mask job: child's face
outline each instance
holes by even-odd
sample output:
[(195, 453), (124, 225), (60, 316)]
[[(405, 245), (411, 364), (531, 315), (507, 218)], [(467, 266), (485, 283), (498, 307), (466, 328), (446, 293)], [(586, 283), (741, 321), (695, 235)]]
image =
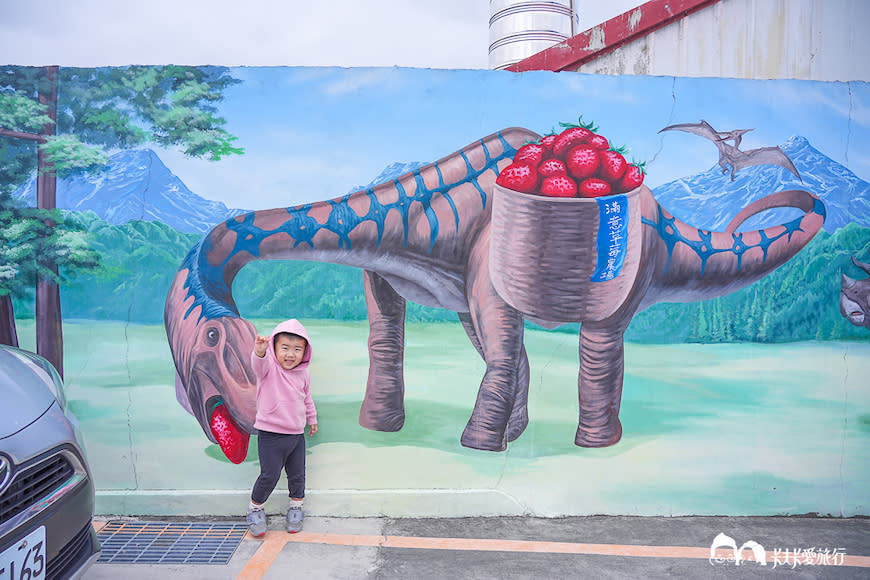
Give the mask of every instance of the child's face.
[(276, 338), (274, 347), (276, 358), (283, 369), (290, 370), (296, 367), (302, 362), (306, 346), (306, 342), (303, 338), (280, 336)]

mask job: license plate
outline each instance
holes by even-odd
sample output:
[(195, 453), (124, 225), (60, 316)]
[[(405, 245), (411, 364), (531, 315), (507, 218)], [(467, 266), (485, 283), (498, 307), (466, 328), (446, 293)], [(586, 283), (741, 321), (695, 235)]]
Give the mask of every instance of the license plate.
[(25, 537), (0, 553), (0, 580), (44, 580), (46, 571), (45, 544), (45, 526), (40, 526)]

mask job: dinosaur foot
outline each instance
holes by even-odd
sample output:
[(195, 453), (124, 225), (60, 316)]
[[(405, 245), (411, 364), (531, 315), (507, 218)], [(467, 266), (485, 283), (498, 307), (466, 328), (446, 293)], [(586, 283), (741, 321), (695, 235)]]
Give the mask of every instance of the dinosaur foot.
[(402, 429), (405, 419), (404, 409), (392, 411), (387, 411), (381, 408), (377, 409), (363, 403), (360, 411), (359, 422), (361, 426), (371, 430), (385, 432), (396, 432)]
[(584, 427), (582, 424), (578, 427), (575, 438), (575, 445), (590, 448), (605, 447), (613, 445), (620, 441), (622, 434), (622, 425), (618, 418), (615, 418), (602, 427)]
[(528, 410), (526, 406), (523, 406), (519, 411), (515, 409), (508, 423), (507, 432), (507, 441), (511, 442), (517, 439), (524, 431), (529, 423)]
[(469, 448), (487, 451), (506, 451), (508, 438), (505, 431), (499, 431), (483, 428), (469, 423), (466, 427), (461, 437), (461, 445)]

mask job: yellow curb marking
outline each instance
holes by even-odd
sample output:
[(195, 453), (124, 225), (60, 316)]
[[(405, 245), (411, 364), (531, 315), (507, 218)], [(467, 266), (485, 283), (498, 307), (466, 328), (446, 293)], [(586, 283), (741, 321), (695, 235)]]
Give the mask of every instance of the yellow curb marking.
[[(601, 555), (632, 557), (710, 559), (710, 549), (694, 547), (601, 544), (467, 538), (447, 538), (338, 534), (303, 532), (292, 534), (281, 532), (267, 532), (262, 544), (238, 576), (236, 580), (257, 580), (262, 578), (287, 543), (303, 543), (351, 546), (464, 551), (492, 551), (538, 553)], [(870, 567), (870, 557), (844, 555), (841, 566), (850, 567)], [(715, 556), (724, 560), (733, 559), (733, 551), (719, 548)], [(245, 540), (257, 540), (248, 533)]]
[(105, 527), (108, 522), (106, 521), (92, 521), (92, 525), (95, 531), (95, 532), (99, 533), (103, 527)]

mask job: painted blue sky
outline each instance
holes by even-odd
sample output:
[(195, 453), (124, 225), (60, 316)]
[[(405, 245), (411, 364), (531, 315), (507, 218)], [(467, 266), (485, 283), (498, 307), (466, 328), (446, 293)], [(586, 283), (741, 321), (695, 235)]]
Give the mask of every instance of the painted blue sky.
[(754, 80), (588, 75), (573, 73), (534, 72), (518, 74), (503, 71), (394, 68), (240, 67), (231, 70), (243, 82), (228, 91), (219, 111), (246, 154), (215, 162), (188, 159), (174, 151), (157, 151), (167, 164), (196, 194), (239, 208), (256, 209), (285, 206), (339, 196), (370, 181), (392, 162), (434, 161), (482, 137), (506, 127), (522, 126), (543, 134), (559, 128), (558, 122), (594, 121), (610, 142), (630, 148), (629, 159), (646, 160), (650, 187), (711, 168), (719, 157), (712, 143), (684, 132), (657, 133), (668, 124), (706, 120), (718, 130), (755, 128), (743, 138), (742, 149), (780, 144), (794, 135), (804, 135), (814, 147), (870, 182), (870, 86), (863, 82), (841, 83), (787, 80)]

